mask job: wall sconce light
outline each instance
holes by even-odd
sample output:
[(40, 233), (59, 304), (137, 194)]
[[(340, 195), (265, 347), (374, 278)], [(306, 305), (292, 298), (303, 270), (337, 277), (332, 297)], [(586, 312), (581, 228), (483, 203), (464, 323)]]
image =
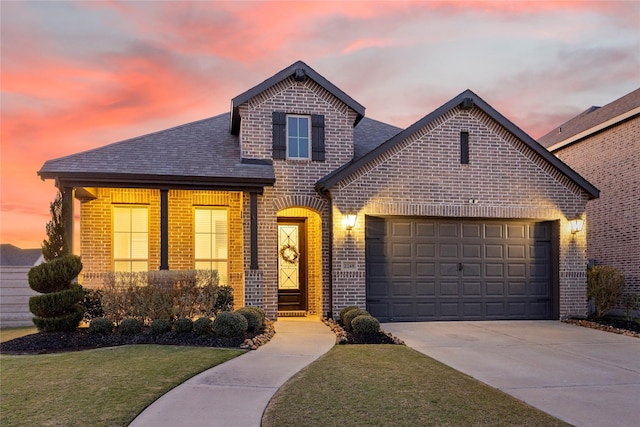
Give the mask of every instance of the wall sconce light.
[(569, 221), (571, 233), (574, 234), (583, 230), (584, 220), (578, 215), (577, 215)]
[(345, 216), (345, 226), (346, 230), (352, 230), (355, 226), (357, 216), (356, 213), (349, 211)]

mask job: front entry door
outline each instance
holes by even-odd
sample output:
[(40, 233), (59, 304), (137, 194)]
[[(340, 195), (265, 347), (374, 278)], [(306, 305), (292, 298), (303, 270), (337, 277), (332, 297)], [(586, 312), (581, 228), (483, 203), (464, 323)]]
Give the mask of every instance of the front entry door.
[(307, 287), (306, 254), (306, 228), (305, 219), (295, 218), (278, 218), (278, 311), (307, 310)]

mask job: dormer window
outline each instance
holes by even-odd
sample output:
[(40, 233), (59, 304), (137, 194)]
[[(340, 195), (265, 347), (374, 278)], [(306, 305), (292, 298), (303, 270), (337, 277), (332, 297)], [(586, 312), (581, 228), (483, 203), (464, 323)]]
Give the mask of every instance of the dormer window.
[(311, 121), (309, 116), (291, 115), (287, 115), (287, 159), (301, 159), (308, 160), (310, 156), (310, 145)]
[(300, 160), (325, 161), (325, 141), (324, 128), (325, 124), (323, 115), (310, 114), (312, 115), (288, 114), (282, 112), (273, 112), (273, 159), (287, 159)]

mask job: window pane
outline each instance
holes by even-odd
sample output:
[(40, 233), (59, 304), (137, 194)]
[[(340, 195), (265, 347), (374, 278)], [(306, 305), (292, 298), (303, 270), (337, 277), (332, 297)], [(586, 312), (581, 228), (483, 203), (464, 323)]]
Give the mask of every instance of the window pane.
[(131, 272), (141, 272), (148, 271), (148, 265), (147, 261), (134, 261), (132, 262), (131, 263)]
[(119, 272), (129, 272), (131, 267), (131, 263), (128, 261), (115, 261), (114, 264), (114, 271)]
[(131, 221), (130, 214), (130, 209), (128, 208), (115, 207), (113, 211), (114, 215), (114, 232), (129, 232), (131, 229), (130, 225)]
[(148, 219), (147, 208), (131, 208), (131, 231), (135, 232), (139, 232), (148, 233)]
[(195, 209), (195, 233), (211, 233), (211, 211), (207, 209)]
[(139, 206), (118, 206), (113, 209), (114, 220), (113, 248), (114, 268), (115, 271), (146, 271), (148, 267), (148, 208)]
[(131, 233), (131, 259), (146, 259), (148, 256), (148, 252), (147, 233)]
[(131, 258), (130, 245), (130, 240), (129, 238), (130, 234), (126, 233), (116, 233), (113, 240), (114, 248), (114, 258)]
[(195, 259), (212, 259), (212, 241), (211, 243), (212, 236), (209, 234), (195, 234)]
[(290, 137), (294, 137), (298, 136), (298, 118), (296, 117), (288, 117), (288, 136)]
[(309, 146), (308, 139), (302, 139), (301, 137), (299, 144), (299, 157), (304, 158), (308, 158), (309, 156)]
[(300, 117), (298, 121), (298, 131), (299, 136), (304, 137), (308, 137), (309, 131), (309, 122), (308, 118), (304, 117)]
[(216, 270), (218, 271), (219, 279), (219, 284), (224, 285), (226, 285), (228, 281), (227, 272), (227, 262), (212, 262), (211, 267), (212, 270)]
[(289, 149), (288, 156), (294, 158), (299, 157), (298, 151), (298, 147), (297, 138), (290, 138), (289, 141)]

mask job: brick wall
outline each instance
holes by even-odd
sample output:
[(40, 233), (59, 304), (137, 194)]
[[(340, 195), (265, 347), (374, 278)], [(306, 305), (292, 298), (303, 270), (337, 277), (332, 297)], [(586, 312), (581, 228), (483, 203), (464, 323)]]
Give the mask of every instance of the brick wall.
[[(160, 251), (160, 190), (98, 188), (97, 199), (81, 202), (80, 247), (84, 267), (79, 281), (85, 286), (94, 288), (102, 286), (102, 274), (113, 270), (112, 229), (112, 209), (115, 204), (144, 205), (149, 208), (149, 270), (159, 269)], [(242, 224), (243, 194), (239, 192), (227, 192), (171, 190), (168, 195), (168, 205), (169, 269), (174, 270), (194, 269), (194, 233), (193, 222), (195, 206), (220, 206), (228, 208), (229, 216), (229, 284), (234, 290), (234, 298), (237, 308), (244, 305), (243, 231)]]
[[(519, 218), (560, 221), (560, 314), (562, 318), (574, 315), (584, 315), (586, 310), (586, 232), (573, 235), (569, 232), (567, 219), (584, 212), (587, 196), (574, 184), (541, 159), (524, 144), (512, 136), (477, 108), (466, 111), (455, 109), (416, 133), (377, 160), (343, 181), (332, 191), (334, 202), (334, 311), (348, 305), (365, 306), (365, 215), (401, 215), (434, 217)], [(460, 165), (459, 135), (461, 131), (469, 131), (470, 165)], [(341, 218), (349, 209), (358, 212), (356, 227), (351, 232), (346, 232)], [(342, 269), (343, 261), (351, 268), (355, 262), (355, 269)], [(470, 204), (469, 199), (476, 199), (478, 204)]]
[(558, 150), (554, 154), (588, 180), (600, 190), (600, 198), (587, 202), (587, 220), (585, 225), (587, 238), (587, 257), (599, 264), (614, 266), (622, 270), (625, 275), (628, 290), (640, 293), (640, 163), (638, 159), (640, 152), (640, 118), (635, 118), (581, 141)]

